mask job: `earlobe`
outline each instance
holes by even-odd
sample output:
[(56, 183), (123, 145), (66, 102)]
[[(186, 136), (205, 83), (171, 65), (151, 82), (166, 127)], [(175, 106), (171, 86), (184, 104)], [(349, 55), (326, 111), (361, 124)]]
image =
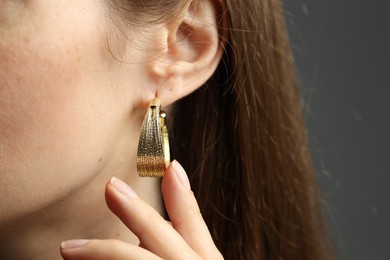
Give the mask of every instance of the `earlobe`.
[(220, 1), (216, 0), (207, 0), (205, 1), (192, 1), (175, 21), (166, 25), (165, 30), (167, 30), (164, 39), (166, 48), (160, 53), (159, 58), (150, 63), (150, 73), (157, 85), (157, 91), (156, 95), (162, 102), (164, 106), (168, 105), (189, 94), (204, 84), (212, 75), (220, 62), (224, 48), (224, 42), (220, 40), (227, 37), (223, 32), (219, 31), (220, 20), (224, 13), (225, 9)]

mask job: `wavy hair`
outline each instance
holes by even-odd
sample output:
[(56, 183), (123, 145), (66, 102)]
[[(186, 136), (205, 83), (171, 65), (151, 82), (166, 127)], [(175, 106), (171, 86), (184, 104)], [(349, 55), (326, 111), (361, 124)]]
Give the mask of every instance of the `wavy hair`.
[[(307, 143), (297, 82), (281, 4), (279, 0), (227, 0), (229, 41), (219, 66), (207, 83), (195, 92), (173, 104), (171, 119), (171, 147), (173, 155), (186, 169), (203, 215), (217, 246), (226, 259), (332, 259), (331, 248), (324, 225), (321, 207)], [(109, 0), (121, 16), (136, 25), (146, 20), (155, 22), (172, 17), (182, 4), (181, 0)], [(141, 12), (142, 16), (128, 15)]]

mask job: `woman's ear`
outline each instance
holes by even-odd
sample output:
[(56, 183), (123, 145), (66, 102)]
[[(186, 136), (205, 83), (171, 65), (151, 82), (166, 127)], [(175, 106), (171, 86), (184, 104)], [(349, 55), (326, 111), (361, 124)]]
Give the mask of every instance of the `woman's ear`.
[(227, 22), (226, 9), (224, 5), (224, 1), (218, 0), (192, 0), (174, 20), (164, 26), (163, 40), (165, 48), (161, 48), (158, 55), (158, 58), (149, 63), (148, 69), (152, 78), (156, 85), (156, 95), (162, 102), (164, 106), (168, 105), (189, 94), (201, 86), (209, 79), (216, 69), (222, 57), (227, 37)]

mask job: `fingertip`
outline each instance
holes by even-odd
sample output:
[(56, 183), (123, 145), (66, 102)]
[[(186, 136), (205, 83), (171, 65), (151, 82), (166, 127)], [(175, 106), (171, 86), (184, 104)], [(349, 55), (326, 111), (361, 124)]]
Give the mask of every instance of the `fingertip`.
[(123, 181), (118, 178), (114, 177), (112, 177), (108, 183), (106, 185), (105, 194), (106, 202), (111, 201), (113, 197), (118, 199), (116, 200), (120, 200), (126, 198), (126, 199), (130, 198), (131, 199), (138, 198), (138, 196), (136, 192), (129, 186)]
[(74, 240), (70, 240), (64, 241), (60, 244), (60, 248), (63, 249), (73, 249), (78, 248), (83, 246), (91, 240), (85, 239), (76, 239)]
[(127, 196), (124, 195), (116, 189), (112, 183), (112, 178), (106, 183), (105, 192), (105, 200), (108, 207), (116, 216), (122, 212), (123, 205), (127, 200)]
[(171, 164), (167, 167), (163, 180), (163, 187), (168, 184), (183, 188), (189, 190), (191, 190), (190, 182), (186, 173), (184, 169), (181, 165), (180, 163), (175, 160), (170, 163)]
[(169, 188), (169, 186), (172, 182), (172, 171), (173, 173), (172, 164), (174, 162), (171, 162), (166, 169), (163, 177), (162, 179), (161, 186), (163, 195), (167, 189), (167, 185)]
[(69, 240), (61, 242), (60, 247), (60, 253), (64, 260), (65, 259), (81, 259), (80, 257), (85, 254), (88, 250), (88, 245), (91, 240), (85, 239), (76, 239), (72, 240)]
[(106, 183), (105, 190), (105, 198), (107, 205), (109, 205), (111, 201), (112, 201), (115, 196), (114, 195), (114, 188), (111, 183), (110, 181), (111, 179)]
[(171, 163), (172, 167), (172, 168), (176, 176), (180, 182), (183, 187), (189, 190), (191, 189), (190, 180), (189, 182), (188, 176), (186, 172), (179, 162), (178, 162), (175, 160)]

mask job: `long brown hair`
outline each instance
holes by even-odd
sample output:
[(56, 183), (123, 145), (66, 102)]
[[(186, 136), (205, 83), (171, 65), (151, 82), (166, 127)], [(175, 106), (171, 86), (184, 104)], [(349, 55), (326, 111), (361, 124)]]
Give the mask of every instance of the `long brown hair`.
[[(175, 103), (171, 117), (171, 144), (173, 157), (182, 163), (188, 173), (202, 212), (217, 246), (226, 259), (331, 259), (331, 252), (323, 222), (317, 191), (315, 177), (312, 171), (311, 163), (301, 111), (301, 106), (290, 48), (285, 26), (282, 7), (279, 0), (226, 0), (229, 18), (229, 43), (219, 67), (207, 83), (194, 93)], [(162, 1), (112, 0), (122, 12), (146, 12), (157, 21), (171, 15), (179, 6), (180, 1), (172, 0)]]

